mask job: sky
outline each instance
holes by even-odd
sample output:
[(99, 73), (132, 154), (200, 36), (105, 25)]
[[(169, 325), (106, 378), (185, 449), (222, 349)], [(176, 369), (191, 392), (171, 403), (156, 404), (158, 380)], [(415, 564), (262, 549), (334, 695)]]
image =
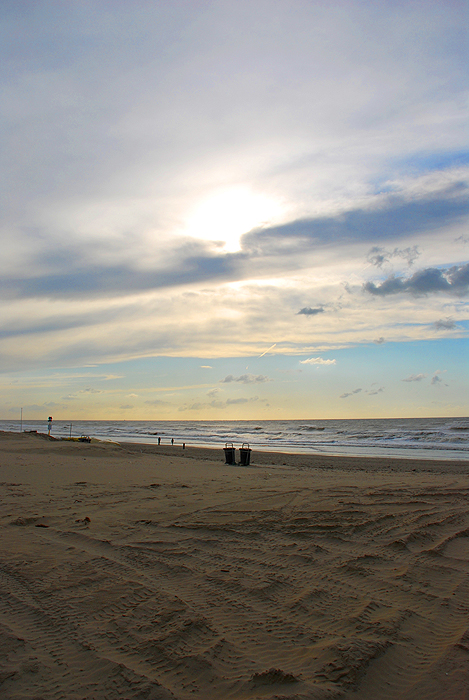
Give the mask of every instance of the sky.
[(191, 420), (467, 416), (469, 399), (468, 78), (468, 4), (462, 0), (307, 0), (77, 0), (2, 0), (0, 11), (1, 106), (0, 419), (40, 419)]

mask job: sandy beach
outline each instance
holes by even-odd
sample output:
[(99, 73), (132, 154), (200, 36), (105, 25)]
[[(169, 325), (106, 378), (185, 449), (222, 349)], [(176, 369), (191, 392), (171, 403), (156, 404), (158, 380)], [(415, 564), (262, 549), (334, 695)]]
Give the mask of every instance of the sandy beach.
[(257, 699), (462, 700), (469, 697), (469, 462), (453, 462), (356, 458), (252, 452), (250, 467), (225, 465), (223, 450), (132, 444), (83, 443), (51, 440), (36, 434), (0, 433), (1, 526), (0, 555), (0, 697), (4, 700), (120, 700)]

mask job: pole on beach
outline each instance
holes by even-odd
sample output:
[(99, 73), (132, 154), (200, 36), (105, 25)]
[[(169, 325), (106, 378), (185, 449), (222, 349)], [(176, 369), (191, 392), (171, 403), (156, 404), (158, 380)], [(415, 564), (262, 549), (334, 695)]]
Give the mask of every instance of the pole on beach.
[(22, 434), (23, 430), (23, 408), (21, 408), (20, 426), (20, 431)]

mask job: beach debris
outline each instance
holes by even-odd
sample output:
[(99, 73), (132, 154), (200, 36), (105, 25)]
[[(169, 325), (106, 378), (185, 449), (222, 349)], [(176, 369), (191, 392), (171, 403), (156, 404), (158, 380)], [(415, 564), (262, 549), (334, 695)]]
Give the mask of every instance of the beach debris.
[(75, 522), (80, 523), (90, 523), (91, 521), (91, 520), (88, 516), (84, 516), (86, 517), (82, 519), (76, 519)]
[(299, 679), (292, 674), (284, 672), (282, 669), (274, 668), (258, 673), (254, 673), (251, 677), (250, 681), (257, 685), (287, 684), (299, 682)]
[(34, 526), (40, 528), (47, 528), (50, 526), (44, 523), (38, 523)]

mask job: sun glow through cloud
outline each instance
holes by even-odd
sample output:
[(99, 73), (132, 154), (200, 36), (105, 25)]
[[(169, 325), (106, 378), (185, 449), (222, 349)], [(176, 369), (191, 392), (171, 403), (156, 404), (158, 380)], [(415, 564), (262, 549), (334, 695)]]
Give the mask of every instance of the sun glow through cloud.
[(228, 252), (237, 252), (240, 248), (240, 239), (243, 234), (279, 219), (283, 209), (281, 202), (269, 196), (254, 192), (244, 186), (216, 191), (197, 204), (189, 215), (184, 234), (196, 238), (216, 242), (222, 242), (224, 249)]

